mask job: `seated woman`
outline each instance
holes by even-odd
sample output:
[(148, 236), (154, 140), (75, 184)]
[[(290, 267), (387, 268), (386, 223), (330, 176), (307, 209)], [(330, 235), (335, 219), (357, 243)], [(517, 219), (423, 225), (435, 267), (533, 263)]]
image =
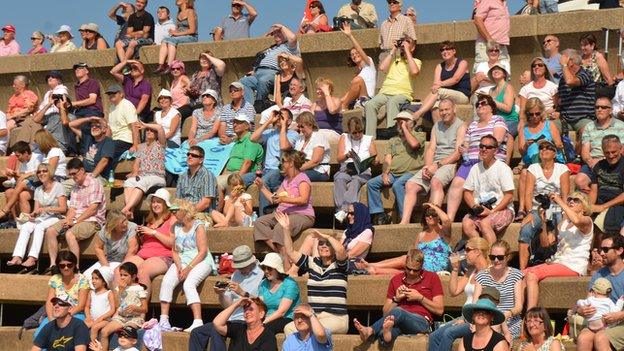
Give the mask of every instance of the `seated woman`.
[(304, 153), (305, 163), (301, 165), (300, 171), (304, 172), (310, 181), (325, 181), (329, 180), (330, 166), (329, 167), (330, 155), (330, 150), (329, 141), (319, 133), (319, 127), (313, 114), (309, 112), (302, 112), (296, 120), (298, 130), (301, 136), (296, 142), (294, 150)]
[(511, 74), (508, 63), (508, 61), (500, 61), (500, 45), (494, 41), (489, 41), (486, 43), (487, 55), (488, 61), (479, 63), (476, 67), (474, 74), (471, 78), (471, 89), (474, 94), (489, 94), (491, 89), (495, 86), (494, 82), (488, 77), (488, 73), (495, 64), (502, 65), (509, 75)]
[(99, 32), (99, 28), (97, 24), (93, 23), (89, 23), (81, 25), (79, 31), (83, 40), (80, 49), (83, 50), (103, 50), (109, 48), (109, 45)]
[(137, 224), (130, 222), (119, 210), (109, 210), (106, 217), (106, 223), (104, 227), (94, 238), (94, 250), (97, 258), (97, 262), (83, 272), (91, 284), (92, 273), (97, 269), (105, 275), (110, 274), (111, 276), (114, 274), (118, 277), (117, 267), (137, 253), (139, 246), (139, 240), (137, 236)]
[(169, 192), (163, 187), (152, 194), (148, 195), (148, 201), (150, 201), (150, 207), (149, 212), (145, 220), (146, 224), (137, 228), (137, 233), (141, 238), (140, 246), (136, 255), (126, 258), (124, 262), (133, 262), (138, 268), (138, 281), (147, 287), (148, 293), (150, 290), (151, 280), (157, 276), (165, 274), (173, 262), (172, 255), (172, 246), (174, 245), (175, 239), (171, 232), (171, 228), (177, 219), (171, 213), (169, 209), (171, 205)]
[[(38, 166), (36, 172), (37, 177), (41, 185), (36, 188), (34, 194), (34, 209), (32, 213), (27, 214), (29, 220), (22, 225), (14, 248), (12, 260), (7, 262), (7, 266), (15, 266), (19, 265), (24, 266), (20, 273), (27, 273), (36, 268), (36, 265), (43, 241), (45, 229), (59, 221), (67, 211), (67, 196), (63, 185), (52, 178), (51, 167), (47, 164), (43, 163)], [(32, 234), (32, 241), (28, 255), (24, 262), (24, 258), (29, 240)]]
[(558, 205), (563, 211), (563, 217), (557, 228), (557, 250), (550, 261), (524, 270), (525, 277), (524, 281), (527, 293), (527, 309), (535, 307), (538, 301), (539, 287), (539, 282), (548, 277), (564, 277), (568, 276), (575, 277), (584, 276), (587, 272), (594, 227), (590, 214), (591, 210), (587, 196), (580, 192), (574, 192), (564, 201), (560, 195), (555, 193), (550, 194), (550, 200)]
[(124, 195), (125, 205), (121, 211), (127, 218), (134, 219), (134, 207), (139, 204), (146, 192), (152, 188), (165, 186), (165, 149), (166, 141), (163, 128), (157, 124), (142, 124), (140, 128), (145, 129), (145, 142), (139, 145), (138, 149), (135, 155), (132, 172), (127, 175), (127, 179), (124, 182)]
[[(527, 106), (528, 100), (532, 98), (538, 98), (542, 103), (544, 107), (544, 112), (547, 119), (551, 120), (556, 110), (556, 103), (558, 100), (558, 85), (552, 82), (550, 73), (543, 58), (537, 57), (532, 60), (530, 74), (531, 80), (520, 89), (518, 97), (519, 105), (519, 113), (522, 123), (526, 123), (529, 119)], [(558, 128), (561, 128), (560, 121)]]
[[(220, 335), (231, 339), (227, 351), (248, 350), (254, 349), (266, 351), (277, 351), (277, 341), (274, 333), (263, 323), (267, 314), (267, 305), (259, 297), (245, 298), (238, 299), (216, 316), (213, 321), (213, 325), (216, 332)], [(242, 307), (244, 311), (244, 323), (228, 323), (228, 319), (237, 309)]]
[[(480, 237), (474, 237), (467, 241), (465, 247), (465, 259), (469, 269), (461, 276), (459, 275), (460, 265), (460, 256), (456, 253), (450, 256), (451, 267), (452, 267), (449, 283), (449, 295), (454, 298), (464, 292), (466, 297), (465, 305), (472, 303), (475, 299), (474, 295), (476, 282), (476, 275), (487, 268), (490, 265), (488, 256), (490, 248), (489, 242), (485, 239)], [(455, 339), (461, 338), (471, 333), (471, 326), (461, 316), (452, 321), (446, 323), (429, 335), (428, 351), (451, 350)]]
[(158, 61), (159, 65), (154, 72), (156, 74), (166, 74), (173, 70), (173, 62), (176, 58), (177, 45), (185, 43), (192, 43), (198, 41), (198, 36), (197, 15), (194, 6), (195, 0), (177, 0), (178, 12), (176, 18), (176, 26), (175, 30), (168, 32), (169, 36), (164, 38), (160, 46), (159, 57)]
[(474, 332), (464, 337), (462, 342), (465, 350), (507, 351), (511, 348), (503, 335), (495, 331), (491, 326), (498, 325), (504, 322), (506, 317), (489, 298), (480, 299), (476, 302), (464, 306), (462, 310), (463, 318), (475, 328)]
[(63, 250), (59, 252), (54, 265), (59, 268), (59, 273), (54, 274), (48, 281), (49, 288), (45, 302), (45, 306), (46, 316), (40, 323), (34, 334), (35, 338), (47, 323), (54, 320), (53, 315), (54, 306), (51, 300), (55, 297), (68, 301), (72, 306), (69, 311), (72, 316), (81, 320), (85, 319), (84, 309), (86, 304), (88, 294), (90, 290), (88, 280), (83, 274), (79, 273), (77, 262), (78, 258), (70, 251)]
[(375, 65), (373, 59), (365, 53), (362, 47), (352, 34), (349, 22), (344, 22), (341, 30), (349, 39), (353, 46), (350, 50), (348, 61), (349, 65), (357, 68), (357, 75), (351, 81), (349, 87), (344, 95), (341, 99), (342, 110), (347, 110), (357, 106), (362, 107), (364, 102), (375, 96), (376, 84), (376, 78), (377, 74)]
[[(521, 155), (524, 166), (520, 171), (519, 194), (525, 194), (527, 171), (526, 167), (539, 162), (540, 153), (538, 149), (538, 139), (551, 141), (555, 146), (557, 151), (555, 161), (560, 163), (564, 163), (563, 155), (559, 150), (563, 150), (563, 145), (559, 131), (555, 124), (550, 120), (546, 118), (545, 107), (537, 97), (533, 97), (525, 102), (525, 115), (527, 118), (523, 126), (519, 129), (518, 144), (518, 149)], [(519, 210), (516, 217), (521, 221), (526, 214), (525, 208), (527, 205), (524, 197), (520, 197), (519, 202)]]
[[(580, 38), (580, 48), (582, 60), (581, 66), (590, 73), (596, 83), (602, 83), (611, 86), (615, 84), (614, 78), (610, 71), (606, 57), (596, 49), (597, 44), (595, 36), (591, 33), (585, 33)], [(597, 91), (597, 97), (600, 97), (600, 92)], [(608, 96), (609, 98), (613, 98), (613, 96)]]
[(294, 319), (294, 309), (300, 304), (300, 290), (298, 284), (290, 277), (285, 273), (282, 257), (276, 253), (268, 253), (260, 264), (260, 266), (264, 273), (265, 278), (261, 282), (258, 288), (258, 296), (267, 306), (267, 316), (264, 321), (265, 326), (276, 335), (284, 332), (284, 327)]
[(188, 140), (189, 146), (193, 146), (200, 142), (217, 136), (220, 128), (220, 110), (217, 104), (219, 96), (216, 90), (208, 89), (203, 91), (200, 98), (202, 106), (192, 112), (191, 126), (189, 130)]
[(523, 330), (526, 340), (521, 343), (518, 349), (520, 351), (530, 351), (534, 350), (539, 351), (560, 351), (565, 349), (561, 342), (553, 337), (553, 329), (549, 315), (545, 308), (541, 307), (535, 307), (528, 310), (525, 313), (523, 324)]
[(519, 180), (523, 185), (519, 194), (524, 197), (525, 210), (529, 214), (524, 218), (518, 239), (519, 263), (519, 268), (523, 270), (529, 266), (545, 262), (548, 257), (547, 252), (556, 242), (555, 238), (546, 241), (540, 240), (539, 249), (531, 253), (531, 261), (529, 248), (538, 234), (542, 232), (543, 226), (543, 220), (547, 220), (547, 227), (552, 230), (558, 226), (562, 218), (562, 210), (557, 204), (550, 201), (546, 201), (551, 193), (560, 194), (562, 198), (567, 198), (570, 187), (570, 173), (567, 165), (556, 162), (557, 149), (550, 140), (542, 140), (538, 143), (540, 162), (530, 165), (523, 180)]
[[(510, 135), (514, 138), (518, 135), (518, 127), (519, 115), (515, 105), (515, 90), (511, 84), (509, 84), (509, 74), (504, 66), (500, 64), (495, 64), (488, 72), (488, 76), (494, 85), (488, 93), (494, 100), (496, 104), (496, 110), (495, 114), (503, 118), (507, 126)], [(513, 150), (513, 144), (507, 145), (508, 150)]]
[(176, 109), (180, 114), (183, 121), (192, 114), (193, 110), (190, 97), (186, 94), (190, 85), (190, 80), (185, 73), (185, 64), (180, 60), (174, 60), (171, 64), (171, 74), (173, 78), (171, 82), (170, 89), (172, 100), (172, 107)]
[(163, 278), (159, 295), (161, 310), (159, 326), (168, 325), (170, 304), (173, 298), (173, 291), (179, 283), (183, 281), (183, 288), (187, 303), (191, 308), (193, 316), (192, 325), (184, 331), (189, 332), (203, 324), (200, 299), (197, 288), (216, 267), (208, 246), (208, 239), (203, 222), (194, 218), (197, 212), (194, 205), (190, 201), (177, 199), (173, 204), (176, 208), (174, 215), (177, 220), (171, 229), (171, 234), (176, 238), (172, 256), (174, 264), (170, 266)]
[[(272, 204), (278, 204), (276, 211), (284, 214), (291, 220), (290, 234), (297, 235), (314, 224), (315, 216), (311, 201), (311, 182), (307, 175), (300, 170), (304, 162), (304, 156), (300, 151), (288, 150), (282, 154), (281, 168), (285, 178), (280, 187), (275, 193), (271, 193), (265, 186), (261, 178), (257, 177), (255, 183), (262, 195)], [(274, 212), (260, 217), (256, 220), (253, 231), (254, 241), (265, 243), (272, 252), (283, 253), (284, 237), (284, 230), (278, 223)], [(286, 262), (287, 269), (291, 266)]]
[(320, 1), (311, 1), (308, 6), (310, 12), (311, 18), (307, 19), (305, 16), (302, 20), (298, 31), (300, 35), (301, 34), (309, 34), (319, 32), (326, 32), (331, 31), (331, 27), (328, 24), (328, 18), (326, 14), (323, 6)]
[(348, 204), (354, 203), (359, 201), (361, 187), (371, 179), (371, 172), (370, 168), (358, 170), (355, 166), (354, 159), (355, 155), (362, 161), (370, 157), (377, 155), (376, 147), (372, 136), (364, 135), (364, 125), (362, 119), (358, 116), (352, 116), (348, 122), (348, 133), (343, 133), (340, 137), (338, 144), (337, 159), (340, 164), (340, 169), (334, 176), (334, 201), (336, 208), (336, 217), (340, 220), (346, 216), (344, 209)]
[(181, 142), (181, 116), (178, 110), (172, 107), (172, 97), (171, 92), (163, 88), (158, 95), (157, 101), (161, 110), (154, 113), (154, 122), (162, 127), (164, 131), (166, 142), (166, 146), (170, 148), (176, 148), (180, 146)]
[(471, 89), (470, 82), (470, 75), (468, 71), (468, 62), (457, 55), (457, 49), (455, 44), (449, 41), (445, 41), (440, 44), (440, 51), (443, 61), (435, 67), (433, 84), (431, 88), (431, 92), (424, 98), (420, 107), (414, 114), (414, 121), (422, 118), (424, 114), (432, 110), (432, 119), (435, 124), (439, 119), (439, 115), (437, 107), (437, 103), (442, 99), (449, 99), (458, 104), (468, 104)]
[(216, 102), (221, 102), (221, 97), (220, 95), (222, 78), (226, 70), (226, 66), (225, 62), (213, 56), (212, 52), (208, 50), (203, 52), (199, 56), (199, 71), (195, 72), (190, 78), (190, 84), (187, 90), (187, 95), (192, 99), (191, 104), (194, 109), (201, 108), (203, 104), (203, 93), (210, 89), (218, 93), (215, 98)]
[[(451, 222), (445, 212), (436, 205), (429, 203), (424, 203), (422, 207), (426, 209), (423, 219), (423, 231), (417, 235), (414, 247), (422, 251), (424, 255), (423, 269), (432, 272), (448, 271), (449, 267), (449, 258), (451, 251), (449, 246), (451, 230)], [(406, 255), (374, 263), (363, 262), (355, 265), (359, 268), (367, 270), (369, 274), (376, 275), (394, 275), (402, 272), (405, 267)]]
[(342, 132), (342, 112), (341, 99), (332, 95), (334, 92), (334, 87), (333, 82), (331, 79), (320, 77), (315, 82), (317, 99), (313, 103), (311, 109), (314, 114), (319, 129), (318, 132), (320, 135), (331, 143), (337, 141)]

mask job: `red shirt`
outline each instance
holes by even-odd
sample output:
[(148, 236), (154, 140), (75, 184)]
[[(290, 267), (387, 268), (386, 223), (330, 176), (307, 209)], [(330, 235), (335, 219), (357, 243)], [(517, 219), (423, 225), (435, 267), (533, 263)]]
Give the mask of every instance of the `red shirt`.
[[(412, 284), (404, 284), (405, 273), (399, 273), (392, 278), (389, 284), (387, 294), (387, 298), (390, 299), (394, 298), (396, 294), (396, 290), (402, 285), (406, 285), (408, 288), (417, 290), (426, 298), (430, 300), (437, 296), (443, 295), (443, 290), (441, 282), (437, 274), (435, 273), (423, 270), (422, 273), (422, 278), (419, 282)], [(424, 317), (431, 323), (433, 319), (431, 312), (427, 309), (418, 301), (412, 301), (402, 300), (396, 305), (399, 307), (411, 313), (418, 314)]]
[[(172, 249), (166, 246), (159, 240), (155, 237), (150, 235), (143, 235), (141, 247), (137, 253), (138, 256), (145, 260), (151, 257), (172, 257)], [(171, 226), (175, 223), (176, 219), (172, 214), (171, 217), (155, 230), (160, 233), (171, 237)]]

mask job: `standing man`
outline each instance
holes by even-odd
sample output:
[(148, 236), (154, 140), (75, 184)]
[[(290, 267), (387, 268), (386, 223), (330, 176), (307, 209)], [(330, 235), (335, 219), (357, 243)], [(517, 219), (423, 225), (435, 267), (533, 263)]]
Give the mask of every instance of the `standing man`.
[(478, 33), (475, 45), (475, 70), (478, 63), (488, 62), (487, 49), (487, 43), (491, 41), (498, 43), (500, 47), (500, 61), (505, 61), (509, 67), (510, 61), (510, 57), (508, 53), (508, 47), (510, 44), (509, 32), (510, 28), (510, 16), (506, 0), (481, 0), (476, 3), (474, 14), (474, 23)]
[(381, 24), (380, 31), (380, 36), (379, 40), (382, 51), (379, 58), (381, 62), (395, 46), (398, 39), (405, 38), (410, 38), (415, 44), (417, 40), (414, 23), (408, 16), (401, 14), (403, 0), (387, 0), (390, 16)]
[(187, 154), (188, 171), (180, 175), (176, 189), (176, 198), (184, 199), (189, 201), (194, 204), (197, 211), (209, 213), (215, 207), (216, 203), (215, 199), (217, 195), (217, 181), (214, 175), (206, 168), (203, 165), (205, 154), (204, 150), (200, 146), (191, 146)]
[(115, 150), (114, 161), (116, 162), (125, 151), (136, 152), (140, 141), (139, 129), (138, 127), (139, 123), (137, 117), (136, 110), (133, 104), (127, 100), (121, 86), (116, 84), (109, 87), (106, 91), (108, 97), (111, 104), (108, 118), (108, 122), (110, 129), (112, 138), (115, 143)]
[[(75, 97), (76, 101), (73, 101), (72, 104), (75, 108), (74, 113), (75, 118), (104, 117), (100, 88), (100, 84), (97, 80), (90, 78), (88, 65), (85, 63), (76, 63), (73, 67), (77, 82), (74, 86)], [(83, 126), (82, 134), (85, 135), (89, 134), (89, 124), (84, 124)], [(82, 143), (81, 154), (85, 153), (84, 143)]]
[[(221, 20), (220, 24), (213, 30), (214, 41), (230, 40), (248, 38), (250, 37), (250, 27), (258, 15), (258, 14), (255, 8), (245, 0), (232, 0), (231, 9), (231, 14)], [(243, 8), (247, 10), (247, 14), (243, 13)]]
[(19, 55), (20, 51), (20, 45), (16, 42), (15, 37), (16, 28), (12, 25), (5, 25), (2, 29), (3, 33), (3, 37), (0, 41), (0, 57), (3, 56)]
[(82, 320), (74, 317), (69, 312), (70, 308), (74, 306), (69, 298), (64, 298), (54, 297), (50, 300), (53, 306), (53, 314), (54, 320), (44, 326), (35, 339), (31, 351), (51, 350), (68, 351), (87, 351), (87, 346), (90, 341), (90, 334), (89, 329)]
[(344, 17), (348, 18), (353, 21), (351, 25), (351, 29), (360, 29), (373, 28), (376, 26), (378, 18), (375, 7), (373, 4), (359, 0), (351, 0), (351, 3), (346, 4), (341, 7), (336, 16), (337, 18)]
[(282, 351), (310, 351), (333, 350), (333, 344), (330, 331), (322, 326), (317, 316), (311, 306), (307, 302), (297, 306), (294, 310), (294, 324), (297, 332), (287, 336), (282, 347)]
[(138, 52), (141, 46), (152, 45), (154, 42), (154, 30), (155, 24), (153, 16), (145, 10), (148, 0), (136, 0), (135, 5), (135, 12), (130, 15), (127, 22), (125, 37), (119, 39), (115, 42), (115, 46), (117, 57), (120, 62), (133, 58)]
[(543, 47), (544, 55), (543, 59), (550, 73), (551, 79), (554, 83), (558, 84), (563, 75), (562, 67), (560, 63), (561, 54), (559, 52), (559, 47), (560, 45), (559, 38), (554, 35), (547, 35), (543, 41)]

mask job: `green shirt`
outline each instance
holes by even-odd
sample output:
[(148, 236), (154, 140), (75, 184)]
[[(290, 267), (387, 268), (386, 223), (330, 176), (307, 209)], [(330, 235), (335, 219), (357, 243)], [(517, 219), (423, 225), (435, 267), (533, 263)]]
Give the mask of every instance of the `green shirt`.
[(586, 125), (582, 134), (582, 144), (590, 143), (590, 156), (593, 158), (600, 158), (604, 157), (602, 146), (602, 138), (607, 135), (613, 134), (619, 137), (621, 141), (624, 141), (624, 122), (614, 118), (611, 118), (610, 124), (605, 128), (599, 128), (594, 120)]
[(240, 170), (245, 160), (252, 160), (252, 165), (249, 172), (255, 172), (257, 167), (262, 161), (264, 157), (264, 151), (261, 145), (250, 140), (250, 134), (248, 131), (241, 139), (235, 140), (226, 169), (231, 172), (236, 172)]
[(417, 139), (420, 144), (419, 148), (415, 150), (403, 139), (398, 136), (394, 137), (389, 140), (389, 151), (385, 154), (390, 154), (392, 157), (392, 161), (390, 171), (393, 175), (402, 175), (406, 173), (414, 173), (424, 166), (424, 154), (426, 135), (423, 133), (412, 131), (412, 135)]

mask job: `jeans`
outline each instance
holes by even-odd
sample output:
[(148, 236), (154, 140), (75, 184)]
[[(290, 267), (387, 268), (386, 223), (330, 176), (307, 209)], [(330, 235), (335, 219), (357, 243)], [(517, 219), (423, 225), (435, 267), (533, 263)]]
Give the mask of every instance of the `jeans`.
[(442, 326), (429, 335), (428, 351), (442, 351), (451, 350), (454, 340), (462, 338), (470, 334), (471, 332), (469, 323), (454, 324), (455, 320)]
[(541, 14), (550, 13), (558, 13), (558, 1), (556, 0), (541, 0), (539, 3), (539, 10)]
[[(530, 213), (534, 219), (531, 222), (524, 224), (521, 228), (519, 236), (518, 241), (523, 243), (530, 244), (532, 239), (542, 231), (542, 224), (541, 219), (537, 211), (531, 211)], [(562, 220), (562, 212), (554, 212), (551, 220), (550, 221), (555, 229)]]
[[(274, 83), (275, 75), (278, 71), (270, 69), (259, 68), (255, 70), (253, 75), (243, 77), (240, 82), (244, 87), (244, 100), (252, 104), (258, 100), (266, 100), (268, 96), (272, 91)], [(255, 93), (255, 100), (254, 97), (254, 91)]]
[[(392, 339), (392, 343), (398, 336), (403, 334), (412, 335), (423, 333), (428, 333), (430, 330), (430, 325), (426, 318), (418, 314), (408, 312), (398, 307), (394, 307), (388, 315), (395, 316), (394, 325), (391, 331)], [(382, 328), (383, 322), (387, 315), (378, 320), (372, 325), (373, 333), (379, 340), (380, 344), (383, 346), (387, 345), (383, 339)]]
[[(262, 179), (265, 185), (270, 192), (275, 192), (280, 186), (283, 180), (283, 177), (278, 169), (271, 169), (269, 170), (264, 170), (263, 174)], [(264, 214), (263, 209), (269, 205), (268, 200), (259, 191), (259, 205), (258, 216), (262, 216)], [(256, 176), (255, 172), (243, 174), (242, 178), (246, 187), (250, 186), (254, 181)]]
[(310, 170), (303, 171), (308, 177), (309, 178), (311, 182), (325, 182), (329, 180), (329, 175), (325, 173), (322, 173), (312, 169), (308, 169)]
[[(210, 351), (224, 351), (228, 349), (225, 342), (225, 337), (221, 336), (214, 328), (212, 323), (207, 323), (200, 327), (196, 328), (191, 332), (189, 340), (189, 351), (205, 351), (210, 342)], [(227, 324), (236, 323), (246, 323), (243, 321), (232, 321)]]
[[(384, 212), (381, 196), (381, 190), (384, 186), (382, 180), (382, 176), (380, 175), (373, 178), (367, 183), (368, 197), (368, 204), (371, 214), (382, 213)], [(413, 177), (413, 173), (408, 173), (398, 176), (400, 175), (389, 174), (389, 178), (396, 203), (395, 205), (399, 213), (399, 217), (401, 217), (402, 213), (405, 194), (405, 185), (407, 181)]]

